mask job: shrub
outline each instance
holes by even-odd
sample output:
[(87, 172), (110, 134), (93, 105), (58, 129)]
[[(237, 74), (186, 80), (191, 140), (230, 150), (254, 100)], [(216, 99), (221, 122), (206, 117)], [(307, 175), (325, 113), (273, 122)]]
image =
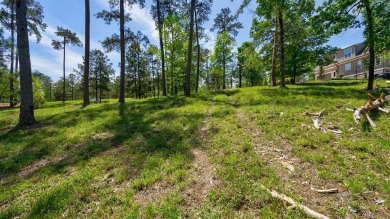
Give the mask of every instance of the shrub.
[(43, 88), (43, 86), (41, 82), (38, 77), (33, 77), (33, 100), (34, 108), (36, 109), (42, 107), (45, 102), (46, 102), (45, 95)]

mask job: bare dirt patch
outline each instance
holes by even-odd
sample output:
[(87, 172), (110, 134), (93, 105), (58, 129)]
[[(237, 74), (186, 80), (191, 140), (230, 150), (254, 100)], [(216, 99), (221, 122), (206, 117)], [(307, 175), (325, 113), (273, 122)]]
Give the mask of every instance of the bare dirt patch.
[(107, 132), (100, 132), (102, 133), (98, 133), (91, 137), (93, 141), (94, 140), (107, 140), (112, 139), (114, 138), (114, 134)]
[(174, 190), (174, 186), (169, 184), (164, 184), (163, 182), (159, 182), (154, 185), (148, 188), (137, 193), (134, 197), (134, 201), (140, 205), (141, 209), (146, 206), (154, 202), (159, 201), (163, 199), (168, 196), (168, 194), (172, 193)]
[(54, 165), (60, 163), (63, 159), (64, 161), (64, 157), (56, 157), (54, 158), (41, 160), (23, 168), (18, 174), (19, 177), (25, 178), (32, 175), (35, 172), (41, 168), (51, 165)]
[[(190, 180), (189, 186), (183, 193), (185, 201), (184, 207), (187, 212), (191, 211), (201, 206), (204, 202), (209, 192), (215, 187), (222, 183), (215, 175), (215, 168), (209, 160), (207, 153), (199, 148), (193, 148), (191, 152), (193, 156), (191, 168), (189, 172)], [(213, 107), (212, 105), (207, 114), (202, 127), (198, 130), (198, 134), (200, 142), (203, 146), (207, 145), (207, 139), (209, 132), (209, 123), (211, 118), (211, 114)]]

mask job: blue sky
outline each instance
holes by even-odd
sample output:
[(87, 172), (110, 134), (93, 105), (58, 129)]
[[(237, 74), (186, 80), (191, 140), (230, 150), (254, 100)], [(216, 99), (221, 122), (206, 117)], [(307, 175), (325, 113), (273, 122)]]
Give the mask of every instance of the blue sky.
[[(43, 37), (38, 45), (34, 37), (30, 37), (30, 46), (32, 69), (37, 70), (51, 77), (56, 82), (62, 75), (62, 51), (57, 51), (52, 48), (51, 43), (52, 39), (58, 39), (54, 33), (58, 26), (70, 29), (71, 31), (76, 32), (81, 41), (84, 43), (84, 1), (80, 0), (41, 0), (39, 1), (44, 8), (44, 20), (48, 25), (46, 31), (42, 33)], [(115, 22), (108, 26), (102, 19), (96, 19), (94, 15), (98, 12), (108, 8), (107, 0), (90, 0), (91, 10), (91, 49), (103, 49), (100, 42), (112, 34), (119, 32), (119, 27)], [(130, 11), (133, 20), (127, 24), (134, 32), (139, 30), (149, 37), (150, 42), (157, 45), (158, 41), (158, 35), (155, 29), (154, 22), (150, 15), (150, 8), (151, 0), (146, 0), (146, 7), (142, 9), (135, 5), (132, 9), (126, 8)], [(351, 29), (337, 36), (332, 37), (328, 44), (342, 48), (363, 41), (362, 29)], [(252, 21), (252, 16), (251, 9), (255, 10), (255, 4), (253, 4), (239, 17), (244, 26), (237, 36), (237, 45), (250, 40), (249, 33)], [(82, 57), (84, 53), (84, 48), (67, 47), (66, 54), (66, 75), (72, 73), (74, 68), (77, 68), (77, 64), (82, 62)], [(205, 25), (206, 29), (212, 28), (213, 20), (223, 7), (229, 7), (234, 13), (242, 1), (236, 0), (232, 2), (229, 0), (214, 0), (210, 21)], [(119, 70), (118, 66), (120, 58), (117, 52), (106, 53), (118, 74)], [(207, 47), (212, 47), (215, 37), (214, 33), (209, 32), (212, 40), (207, 43)], [(316, 0), (316, 5), (320, 4), (323, 0)]]

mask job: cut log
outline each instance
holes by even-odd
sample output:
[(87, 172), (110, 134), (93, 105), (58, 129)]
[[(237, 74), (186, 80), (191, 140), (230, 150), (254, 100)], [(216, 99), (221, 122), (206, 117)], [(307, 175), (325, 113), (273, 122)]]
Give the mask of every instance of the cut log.
[(283, 201), (286, 202), (291, 205), (289, 208), (293, 208), (295, 207), (299, 208), (309, 215), (315, 218), (320, 219), (329, 219), (329, 217), (315, 211), (304, 205), (296, 202), (291, 198), (283, 194), (281, 194), (274, 190), (270, 190), (263, 185), (260, 185), (262, 189), (263, 189), (268, 192), (271, 196)]

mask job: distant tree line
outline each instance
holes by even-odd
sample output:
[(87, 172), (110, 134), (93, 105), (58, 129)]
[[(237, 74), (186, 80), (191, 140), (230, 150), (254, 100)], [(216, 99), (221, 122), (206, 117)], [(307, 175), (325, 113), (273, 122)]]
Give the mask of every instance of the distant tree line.
[[(389, 17), (390, 7), (389, 1), (356, 0), (352, 1), (330, 0), (324, 1), (323, 5), (316, 9), (314, 0), (243, 0), (238, 11), (232, 13), (229, 8), (223, 8), (216, 16), (211, 30), (217, 34), (213, 48), (206, 48), (206, 43), (210, 39), (204, 26), (210, 15), (213, 0), (193, 0), (189, 1), (153, 0), (150, 12), (155, 22), (159, 35), (159, 45), (153, 45), (144, 33), (125, 28), (125, 23), (131, 21), (130, 14), (125, 13), (125, 7), (132, 7), (135, 3), (144, 8), (145, 0), (108, 0), (110, 10), (103, 10), (94, 16), (103, 20), (108, 24), (115, 22), (119, 25), (119, 30), (101, 42), (105, 51), (90, 49), (90, 0), (85, 0), (85, 45), (82, 45), (75, 32), (61, 27), (57, 27), (56, 38), (52, 43), (54, 49), (63, 51), (63, 74), (59, 81), (54, 82), (46, 75), (38, 71), (32, 72), (29, 55), (28, 34), (34, 35), (38, 43), (42, 37), (40, 33), (48, 26), (43, 21), (43, 9), (37, 0), (2, 0), (0, 14), (0, 102), (9, 102), (11, 107), (17, 102), (21, 102), (20, 125), (34, 123), (33, 109), (48, 101), (83, 99), (83, 106), (87, 106), (91, 100), (98, 102), (105, 98), (118, 98), (120, 103), (124, 103), (126, 97), (143, 98), (183, 94), (189, 96), (203, 89), (223, 89), (250, 86), (267, 85), (284, 87), (287, 82), (295, 83), (298, 77), (309, 75), (316, 65), (324, 66), (332, 62), (332, 53), (337, 49), (325, 45), (330, 37), (348, 28), (365, 27), (364, 35), (369, 49), (369, 72), (368, 89), (372, 89), (373, 77), (373, 65), (375, 53), (388, 50), (390, 43)], [(250, 35), (253, 40), (237, 45), (235, 38), (242, 26), (237, 17), (250, 5), (255, 5), (253, 20)], [(74, 71), (67, 75), (65, 71), (66, 49), (68, 45), (85, 47), (83, 62), (74, 67)], [(103, 52), (116, 51), (120, 53), (120, 71), (117, 77), (114, 71), (111, 62)], [(9, 40), (4, 37), (4, 31), (9, 31)]]

